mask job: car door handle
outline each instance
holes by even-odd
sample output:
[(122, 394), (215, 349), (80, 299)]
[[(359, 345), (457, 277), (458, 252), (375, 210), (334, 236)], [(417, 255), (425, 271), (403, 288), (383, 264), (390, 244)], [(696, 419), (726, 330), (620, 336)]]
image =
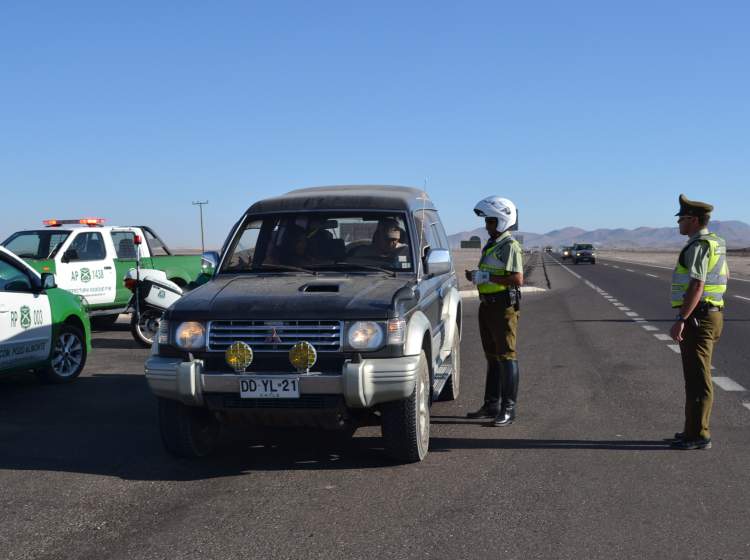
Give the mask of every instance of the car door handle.
[(105, 266), (104, 269), (106, 270), (110, 270), (113, 268), (110, 266)]

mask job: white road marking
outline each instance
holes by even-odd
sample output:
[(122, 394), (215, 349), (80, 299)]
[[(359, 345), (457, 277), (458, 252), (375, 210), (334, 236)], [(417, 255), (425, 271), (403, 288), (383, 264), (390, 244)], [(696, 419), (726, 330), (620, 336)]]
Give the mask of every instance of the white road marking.
[(626, 271), (631, 272), (636, 272), (632, 269), (626, 269)]
[(630, 308), (629, 308), (625, 306), (620, 305), (618, 306), (617, 306), (620, 310), (625, 312), (627, 311), (631, 311)]
[(625, 314), (630, 317), (638, 317), (638, 315), (637, 313), (632, 311), (629, 311), (625, 313)]
[(749, 411), (750, 409), (750, 403), (746, 402), (742, 403), (744, 407), (746, 407)]
[(616, 265), (612, 265), (613, 268), (619, 269), (620, 267)]
[[(733, 297), (747, 301), (750, 301), (750, 298), (744, 296), (736, 295)], [(734, 280), (733, 278), (732, 280)]]
[(671, 344), (666, 346), (676, 353), (681, 353), (680, 348), (678, 344)]
[(656, 275), (650, 273), (646, 273), (646, 275), (654, 278), (660, 278), (658, 277), (660, 276)]
[(658, 331), (658, 328), (654, 326), (650, 325), (642, 325), (642, 328), (648, 331)]
[(739, 392), (746, 391), (744, 387), (728, 377), (713, 377), (713, 382), (724, 390), (727, 391)]
[(661, 333), (657, 333), (653, 335), (653, 336), (662, 341), (668, 341), (672, 340), (671, 336)]
[(639, 323), (643, 323), (647, 322), (646, 319), (638, 317), (634, 317), (632, 320)]

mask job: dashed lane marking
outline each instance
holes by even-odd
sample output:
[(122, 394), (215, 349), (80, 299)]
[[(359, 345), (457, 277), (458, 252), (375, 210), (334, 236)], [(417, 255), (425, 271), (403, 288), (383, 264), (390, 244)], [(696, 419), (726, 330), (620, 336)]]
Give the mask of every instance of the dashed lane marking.
[(676, 353), (681, 353), (680, 348), (678, 344), (671, 344), (666, 346)]
[(646, 273), (646, 275), (654, 278), (659, 278), (659, 276), (654, 274), (648, 273)]
[(720, 387), (725, 391), (740, 392), (746, 391), (746, 389), (742, 386), (730, 378), (718, 376), (713, 378), (713, 382)]
[[(733, 297), (747, 301), (750, 301), (750, 298), (744, 296), (736, 295)], [(734, 280), (734, 279), (735, 278), (731, 279)]]
[(657, 333), (653, 335), (659, 340), (664, 341), (668, 341), (672, 340), (671, 336), (661, 333)]
[(644, 330), (652, 332), (653, 331), (658, 331), (658, 328), (654, 326), (645, 324), (641, 326)]
[(629, 311), (625, 313), (625, 314), (630, 317), (638, 317), (638, 315), (637, 313), (632, 311)]
[(750, 409), (750, 403), (746, 402), (744, 402), (742, 403), (744, 407), (746, 407), (749, 411)]
[(632, 269), (625, 269), (626, 271), (631, 272), (636, 272)]

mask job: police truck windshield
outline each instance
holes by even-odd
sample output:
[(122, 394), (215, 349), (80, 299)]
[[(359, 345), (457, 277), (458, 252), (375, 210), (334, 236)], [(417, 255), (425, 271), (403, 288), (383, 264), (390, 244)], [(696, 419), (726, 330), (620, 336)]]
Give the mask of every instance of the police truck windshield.
[(404, 215), (389, 213), (322, 212), (316, 213), (276, 214), (264, 216), (249, 216), (240, 232), (236, 235), (223, 261), (221, 273), (286, 271), (352, 271), (361, 272), (383, 270), (390, 272), (413, 272), (412, 254), (407, 226)]
[(66, 230), (37, 230), (16, 232), (1, 244), (21, 258), (43, 260), (52, 258), (59, 247), (67, 238), (71, 232)]

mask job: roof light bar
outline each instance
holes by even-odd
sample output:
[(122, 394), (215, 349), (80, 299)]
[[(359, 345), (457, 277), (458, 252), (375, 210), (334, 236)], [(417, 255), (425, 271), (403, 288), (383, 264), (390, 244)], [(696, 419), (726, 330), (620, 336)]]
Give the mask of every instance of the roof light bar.
[(82, 218), (80, 219), (70, 219), (66, 220), (50, 219), (44, 220), (43, 224), (48, 227), (58, 227), (65, 224), (73, 224), (93, 226), (100, 226), (105, 223), (105, 219), (101, 218)]

